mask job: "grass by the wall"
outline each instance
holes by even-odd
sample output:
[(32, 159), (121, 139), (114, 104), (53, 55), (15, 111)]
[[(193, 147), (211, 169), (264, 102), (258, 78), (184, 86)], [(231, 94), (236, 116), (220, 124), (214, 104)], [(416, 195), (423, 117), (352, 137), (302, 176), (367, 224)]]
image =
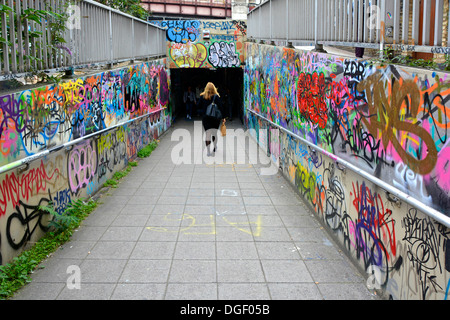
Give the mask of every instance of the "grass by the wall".
[(49, 213), (54, 217), (50, 224), (51, 230), (29, 249), (24, 251), (16, 257), (10, 263), (0, 266), (0, 299), (4, 300), (9, 298), (20, 288), (31, 281), (30, 273), (44, 260), (59, 247), (69, 240), (75, 229), (79, 226), (83, 219), (89, 215), (96, 207), (97, 203), (93, 200), (78, 199), (69, 204), (64, 214), (60, 215), (53, 208), (51, 204), (45, 207), (41, 207), (40, 209)]
[(150, 143), (139, 151), (138, 150), (137, 156), (140, 158), (145, 158), (150, 156), (150, 155), (157, 146), (158, 145), (158, 141), (153, 141)]
[[(111, 179), (108, 179), (104, 184), (104, 186), (113, 187), (111, 188), (116, 188), (120, 180), (124, 177), (131, 171), (132, 167), (138, 166), (136, 161), (133, 162), (129, 162), (127, 166), (124, 170), (116, 172)], [(145, 146), (145, 147), (138, 151), (137, 156), (140, 158), (145, 158), (149, 157), (151, 153), (155, 150), (158, 144), (158, 141), (152, 141), (152, 142)]]
[[(30, 275), (38, 266), (38, 265), (52, 253), (56, 251), (60, 246), (69, 241), (75, 229), (79, 227), (81, 223), (97, 206), (98, 202), (92, 199), (79, 199), (69, 204), (63, 214), (58, 214), (51, 204), (39, 208), (52, 215), (52, 219), (49, 225), (51, 231), (47, 232), (47, 234), (36, 242), (30, 249), (24, 251), (16, 257), (10, 263), (0, 266), (0, 300), (4, 300), (12, 297), (15, 292), (32, 280)], [(105, 182), (104, 186), (116, 187), (121, 179), (125, 177), (138, 163), (130, 161), (125, 169), (114, 173), (113, 177)], [(153, 141), (138, 152), (138, 158), (144, 158), (149, 157), (158, 144), (158, 141)]]
[(104, 186), (116, 188), (120, 180), (128, 174), (132, 169), (132, 167), (133, 167), (137, 166), (137, 162), (129, 162), (127, 166), (124, 170), (115, 172), (112, 178), (107, 180), (103, 185)]

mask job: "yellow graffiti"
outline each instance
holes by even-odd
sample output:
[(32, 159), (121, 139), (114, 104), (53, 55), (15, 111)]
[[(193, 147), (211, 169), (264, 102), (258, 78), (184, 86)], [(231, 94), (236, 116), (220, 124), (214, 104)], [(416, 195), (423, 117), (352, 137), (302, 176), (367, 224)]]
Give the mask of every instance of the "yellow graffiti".
[[(175, 230), (167, 227), (161, 226), (150, 226), (146, 227), (147, 230), (156, 231), (156, 232), (173, 233), (180, 232), (187, 235), (216, 235), (216, 225), (214, 215), (209, 215), (209, 222), (201, 224), (197, 222), (197, 219), (193, 216), (189, 214), (178, 215), (178, 217), (173, 218), (173, 214), (169, 213), (164, 217), (164, 220), (169, 221), (187, 221), (190, 223), (185, 227), (183, 227), (179, 230)], [(256, 221), (244, 222), (235, 222), (231, 221), (224, 217), (221, 218), (229, 225), (235, 228), (240, 231), (257, 237), (261, 236), (262, 226), (261, 215), (256, 216)], [(210, 230), (205, 232), (198, 232), (191, 229), (195, 227), (210, 227)], [(253, 231), (250, 229), (244, 227), (246, 226), (250, 226), (255, 225), (255, 230)]]
[[(184, 234), (195, 235), (214, 235), (216, 234), (216, 230), (215, 226), (214, 216), (212, 215), (209, 216), (210, 220), (210, 224), (199, 224), (193, 216), (188, 214), (184, 214), (183, 216), (183, 220), (189, 220), (191, 221), (190, 225), (185, 228), (180, 229)], [(195, 226), (195, 227), (210, 226), (211, 230), (208, 232), (186, 232)], [(184, 218), (186, 215), (186, 219)]]
[(224, 217), (222, 217), (224, 221), (230, 225), (238, 230), (243, 232), (254, 236), (257, 237), (261, 236), (261, 217), (260, 215), (256, 216), (257, 220), (253, 222), (249, 222), (250, 225), (255, 225), (256, 227), (254, 232), (241, 227), (241, 226), (245, 226), (249, 223), (245, 222), (232, 222), (230, 221)]
[(193, 44), (191, 43), (181, 45), (179, 44), (174, 45), (169, 48), (170, 52), (170, 56), (179, 68), (197, 68), (201, 66), (207, 57), (207, 50), (204, 44), (200, 43)]
[(73, 111), (75, 111), (78, 104), (82, 102), (83, 98), (82, 93), (80, 96), (80, 91), (84, 93), (84, 87), (83, 80), (80, 78), (75, 81), (70, 80), (66, 82), (61, 83), (60, 86), (62, 87), (65, 105), (64, 106), (69, 114)]
[(109, 150), (113, 148), (115, 143), (121, 142), (125, 142), (125, 131), (123, 127), (119, 127), (115, 132), (106, 134), (101, 136), (98, 140), (98, 153), (101, 154), (105, 151), (103, 150)]

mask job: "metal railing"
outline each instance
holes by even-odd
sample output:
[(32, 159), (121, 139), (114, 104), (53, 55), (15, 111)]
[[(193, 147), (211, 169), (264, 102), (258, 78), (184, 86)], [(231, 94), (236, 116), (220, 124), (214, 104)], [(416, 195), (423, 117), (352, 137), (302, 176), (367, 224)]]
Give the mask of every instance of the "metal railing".
[(67, 142), (49, 149), (40, 152), (35, 154), (9, 163), (3, 166), (0, 166), (0, 174), (2, 174), (17, 168), (24, 170), (28, 169), (29, 165), (36, 160), (41, 159), (53, 153), (61, 150), (66, 149), (83, 141), (96, 137), (100, 135), (118, 128), (122, 126), (127, 125), (136, 121), (150, 116), (159, 112), (165, 111), (166, 107), (164, 107), (159, 109), (126, 121), (117, 124), (112, 126), (81, 137)]
[[(79, 0), (75, 1), (61, 0), (0, 0), (0, 5), (9, 7), (12, 11), (0, 11), (0, 80), (19, 77), (27, 73), (48, 70), (63, 70), (94, 65), (111, 64), (124, 61), (163, 56), (166, 56), (166, 41), (165, 30), (148, 22), (90, 0)], [(38, 20), (27, 19), (27, 12), (38, 10), (44, 10), (67, 15), (68, 19), (65, 23), (66, 29), (63, 35), (65, 43), (55, 42), (54, 34), (56, 18), (49, 16), (43, 17)]]
[(399, 50), (450, 54), (449, 9), (449, 0), (266, 0), (247, 14), (248, 39), (287, 45), (331, 45), (373, 48), (382, 50), (386, 47), (392, 47)]
[(151, 3), (153, 2), (157, 4), (169, 5), (173, 4), (174, 5), (195, 5), (213, 7), (231, 7), (231, 0), (159, 0), (155, 1), (149, 0), (143, 0), (140, 2), (147, 3), (145, 2)]
[(403, 192), (371, 174), (363, 170), (343, 159), (338, 157), (334, 154), (325, 150), (313, 143), (308, 141), (289, 130), (275, 123), (251, 109), (247, 109), (247, 111), (267, 122), (271, 125), (291, 136), (310, 147), (316, 152), (318, 152), (328, 157), (335, 162), (336, 166), (339, 170), (344, 170), (348, 169), (381, 188), (385, 191), (390, 199), (397, 201), (402, 201), (416, 208), (443, 225), (450, 228), (450, 216), (447, 216), (441, 212), (425, 204), (418, 199)]

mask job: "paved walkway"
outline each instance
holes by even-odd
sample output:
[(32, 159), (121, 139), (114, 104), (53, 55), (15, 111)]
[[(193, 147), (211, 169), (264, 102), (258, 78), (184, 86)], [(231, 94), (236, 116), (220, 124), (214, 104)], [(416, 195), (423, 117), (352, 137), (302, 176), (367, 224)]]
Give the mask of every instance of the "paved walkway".
[[(117, 189), (111, 189), (101, 197), (102, 204), (86, 219), (70, 241), (50, 257), (33, 275), (33, 281), (17, 293), (14, 299), (184, 299), (188, 300), (205, 299), (255, 299), (315, 300), (320, 299), (351, 299), (368, 300), (377, 298), (367, 290), (365, 280), (333, 243), (284, 178), (279, 175), (265, 176), (259, 174), (261, 165), (244, 164), (173, 164), (172, 149), (180, 145), (178, 141), (170, 141), (174, 130), (184, 128), (194, 133), (194, 122), (180, 120), (163, 136), (158, 147), (149, 158), (139, 161), (139, 165), (122, 181)], [(233, 148), (230, 140), (220, 138), (216, 159), (225, 155), (221, 142), (226, 141), (228, 154), (232, 148), (237, 156), (245, 156), (250, 147), (238, 144)], [(77, 275), (69, 266), (80, 269), (81, 288), (70, 289), (66, 282)], [(201, 141), (194, 141), (191, 151), (192, 159), (199, 160), (202, 156)], [(238, 120), (228, 124), (228, 128), (239, 127)]]

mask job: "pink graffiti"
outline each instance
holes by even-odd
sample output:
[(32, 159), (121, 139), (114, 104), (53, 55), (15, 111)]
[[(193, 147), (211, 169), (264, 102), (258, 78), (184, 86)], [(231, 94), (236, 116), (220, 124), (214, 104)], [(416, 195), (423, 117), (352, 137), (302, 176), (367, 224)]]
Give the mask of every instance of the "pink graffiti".
[(31, 169), (27, 172), (17, 177), (14, 172), (10, 174), (6, 174), (0, 186), (0, 216), (4, 215), (8, 207), (14, 208), (18, 205), (20, 200), (27, 202), (32, 196), (35, 196), (41, 192), (47, 192), (47, 183), (53, 180), (54, 177), (59, 178), (59, 170), (55, 169), (51, 175), (48, 174), (42, 160), (41, 161), (40, 166), (36, 168)]
[(2, 134), (0, 138), (0, 150), (1, 154), (5, 157), (16, 154), (19, 150), (19, 140), (18, 142), (19, 135), (16, 130), (14, 124), (8, 123), (8, 127), (4, 128)]
[(88, 185), (88, 183), (92, 180), (96, 173), (97, 167), (97, 154), (95, 148), (88, 142), (84, 143), (84, 144), (74, 147), (70, 154), (68, 162), (69, 184), (70, 188), (73, 193), (77, 193), (80, 189)]
[(442, 150), (439, 154), (435, 168), (436, 180), (436, 181), (440, 186), (443, 190), (447, 192), (450, 191), (450, 148), (447, 148)]

